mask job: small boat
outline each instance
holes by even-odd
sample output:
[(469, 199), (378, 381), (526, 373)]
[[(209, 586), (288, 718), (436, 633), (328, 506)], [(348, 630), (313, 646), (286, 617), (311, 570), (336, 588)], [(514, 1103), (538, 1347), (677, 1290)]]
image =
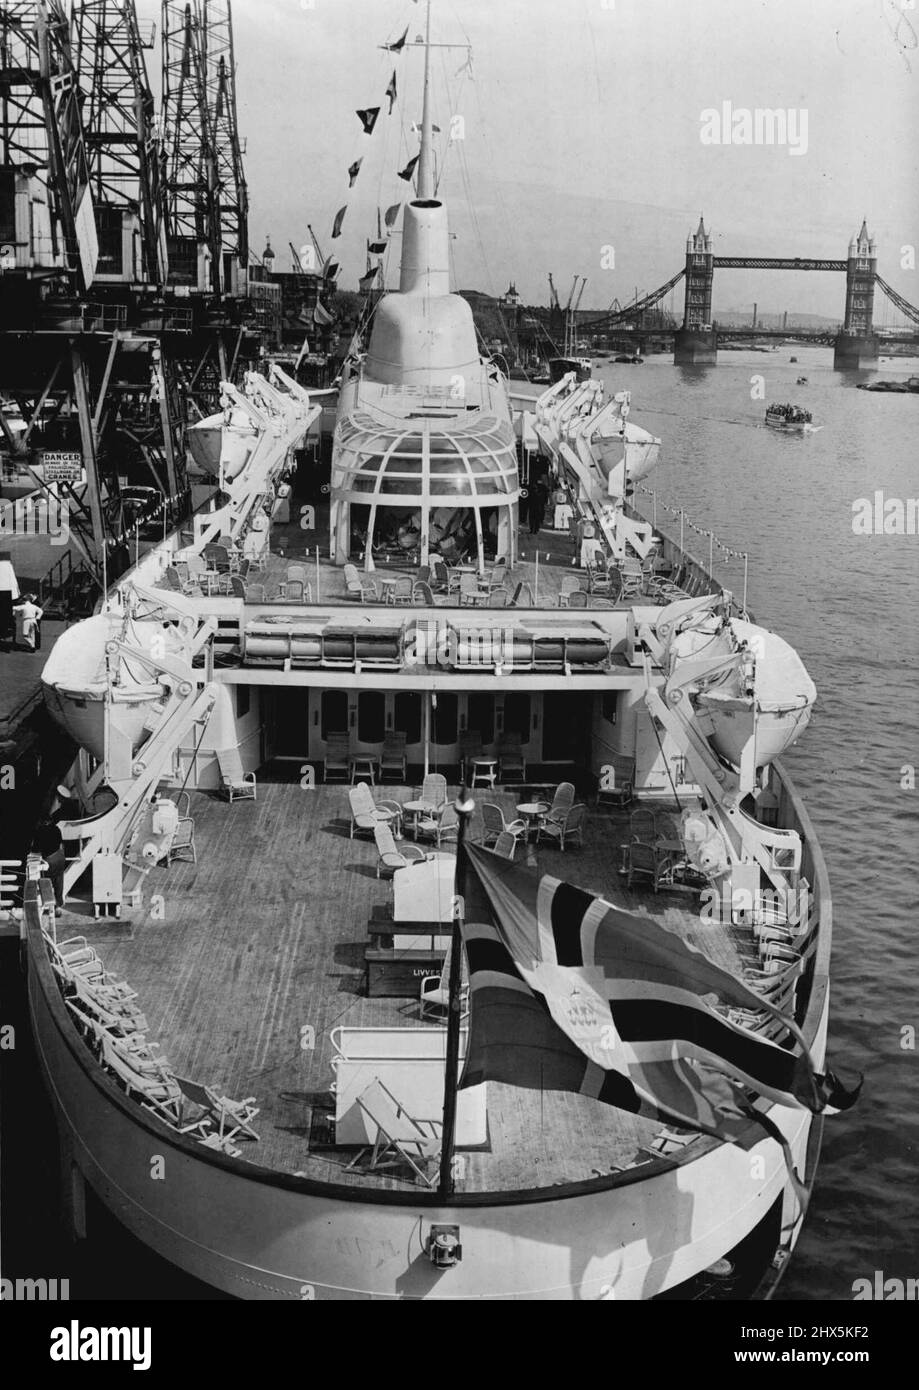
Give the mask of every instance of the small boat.
[(615, 357), (615, 363), (639, 364), (643, 364), (644, 360), (640, 355), (636, 354), (632, 355), (628, 354), (620, 354)]
[(550, 384), (554, 384), (559, 381), (570, 372), (575, 372), (577, 381), (585, 381), (590, 379), (592, 372), (592, 362), (589, 358), (570, 356), (560, 356), (549, 359)]
[(796, 356), (790, 356), (789, 360), (791, 364), (792, 363), (797, 363), (798, 360)]
[(801, 385), (808, 383), (808, 378), (802, 375), (797, 378), (796, 384)]
[(803, 432), (813, 428), (811, 413), (802, 407), (787, 403), (781, 404), (773, 403), (767, 409), (765, 417), (765, 424), (772, 428)]

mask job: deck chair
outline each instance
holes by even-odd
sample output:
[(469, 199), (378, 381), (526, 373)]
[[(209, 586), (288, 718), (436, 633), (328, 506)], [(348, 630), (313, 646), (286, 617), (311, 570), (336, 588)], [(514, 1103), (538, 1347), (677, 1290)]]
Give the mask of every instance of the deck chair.
[(575, 575), (566, 575), (562, 577), (561, 586), (557, 601), (560, 608), (569, 607), (572, 596), (579, 593), (584, 593), (581, 584), (580, 577)]
[(391, 731), (384, 734), (380, 763), (380, 769), (381, 781), (389, 775), (395, 775), (397, 782), (405, 783), (407, 772), (406, 755), (407, 733), (399, 731)]
[(448, 804), (446, 779), (441, 773), (429, 773), (423, 780), (418, 799), (425, 802), (430, 808), (429, 815), (438, 818), (443, 814)]
[[(432, 1120), (420, 1120), (413, 1118), (380, 1080), (376, 1078), (357, 1098), (357, 1103), (367, 1120), (371, 1131), (375, 1134), (368, 1171), (375, 1171), (406, 1163), (427, 1187), (435, 1187), (436, 1179), (428, 1176), (420, 1165), (426, 1160), (437, 1159), (441, 1146), (438, 1121)], [(348, 1170), (354, 1169), (368, 1149), (364, 1147), (348, 1166)]]
[(204, 547), (203, 556), (209, 569), (223, 573), (230, 571), (230, 554), (227, 547), (216, 542), (209, 542)]
[(506, 557), (499, 558), (491, 569), (484, 582), (488, 589), (489, 593), (497, 589), (502, 587), (506, 584), (508, 573), (508, 565)]
[(591, 599), (587, 592), (581, 589), (569, 593), (567, 605), (568, 608), (588, 608), (591, 604)]
[(642, 570), (640, 561), (625, 559), (619, 567), (619, 574), (621, 581), (621, 588), (618, 596), (620, 600), (626, 600), (642, 596), (645, 582), (645, 576)]
[(454, 844), (458, 841), (459, 818), (453, 805), (448, 803), (441, 814), (432, 816), (425, 815), (419, 818), (416, 825), (417, 834), (428, 836), (433, 840), (438, 850), (444, 845)]
[(89, 1028), (88, 1020), (103, 1024), (112, 1034), (125, 1035), (132, 1033), (146, 1034), (149, 1026), (146, 1018), (130, 1001), (118, 998), (95, 989), (75, 977), (70, 983), (70, 993), (65, 994), (65, 1003), (84, 1028)]
[(522, 752), (522, 739), (520, 734), (506, 733), (499, 739), (498, 749), (499, 759), (499, 780), (504, 783), (517, 781), (524, 782), (526, 778), (526, 761)]
[(196, 847), (194, 840), (194, 819), (190, 817), (184, 817), (179, 820), (166, 856), (167, 865), (176, 860), (182, 860), (197, 863)]
[(509, 822), (505, 818), (502, 808), (494, 803), (482, 803), (482, 812), (484, 829), (483, 834), (483, 844), (487, 847), (492, 844), (503, 834), (510, 833), (515, 839), (526, 831), (526, 822), (521, 818), (516, 818)]
[(398, 869), (410, 867), (414, 864), (425, 862), (431, 857), (413, 843), (404, 843), (401, 848), (396, 845), (390, 824), (380, 821), (374, 825), (373, 832), (379, 856), (375, 874), (379, 879), (385, 872), (391, 875)]
[(626, 870), (627, 886), (630, 891), (636, 878), (650, 879), (655, 895), (658, 891), (661, 879), (661, 860), (653, 846), (639, 841), (634, 841), (626, 847)]
[(350, 839), (354, 837), (355, 830), (367, 831), (372, 834), (377, 824), (382, 823), (388, 825), (394, 823), (398, 826), (401, 820), (402, 809), (398, 802), (386, 800), (375, 802), (368, 784), (361, 781), (349, 789), (350, 825)]
[(115, 1040), (104, 1032), (100, 1039), (101, 1057), (103, 1064), (121, 1084), (127, 1093), (176, 1129), (182, 1122), (181, 1112), (182, 1096), (175, 1079), (164, 1065), (159, 1071), (144, 1070), (138, 1063), (139, 1059), (132, 1060), (128, 1051), (115, 1048)]
[(468, 730), (460, 735), (459, 752), (460, 757), (459, 766), (461, 782), (467, 783), (471, 774), (471, 764), (473, 759), (483, 755), (484, 751), (482, 736), (477, 730)]
[(630, 804), (634, 796), (635, 759), (621, 754), (613, 753), (604, 753), (606, 767), (601, 775), (597, 798), (598, 804), (609, 802), (616, 805), (623, 806)]
[(432, 590), (428, 583), (421, 581), (415, 581), (412, 592), (412, 604), (415, 606), (433, 607), (435, 602)]
[(493, 853), (508, 860), (513, 860), (516, 848), (518, 842), (517, 837), (508, 831), (504, 831), (497, 838), (494, 844), (491, 848)]
[(366, 601), (378, 602), (380, 598), (375, 581), (365, 573), (360, 572), (354, 564), (346, 563), (343, 568), (346, 591), (348, 597)]
[(543, 818), (546, 821), (557, 823), (565, 818), (575, 802), (575, 788), (573, 783), (563, 782), (557, 786), (551, 805)]
[[(421, 980), (420, 995), (421, 1019), (433, 1014), (436, 1018), (449, 1008), (449, 983), (454, 957), (451, 937), (439, 975), (426, 976)], [(467, 1017), (469, 1012), (469, 986), (464, 977), (464, 959), (461, 958), (460, 996), (461, 1022)]]
[[(429, 568), (430, 577), (428, 581), (432, 591), (446, 594), (449, 590), (450, 584), (450, 572), (443, 558), (433, 558)], [(421, 580), (421, 575), (418, 582), (426, 582)]]
[(351, 775), (350, 752), (350, 735), (346, 732), (331, 732), (327, 733), (323, 778), (326, 783), (335, 780), (349, 781)]
[(218, 1094), (212, 1087), (175, 1075), (174, 1080), (180, 1092), (183, 1104), (189, 1101), (205, 1113), (199, 1119), (208, 1119), (215, 1127), (220, 1147), (234, 1139), (237, 1134), (242, 1133), (255, 1141), (259, 1141), (259, 1135), (252, 1127), (251, 1122), (259, 1112), (253, 1095), (239, 1102)]
[(285, 583), (284, 599), (288, 602), (311, 603), (311, 589), (309, 583), (299, 580), (288, 579)]
[(551, 820), (547, 817), (539, 822), (537, 839), (546, 838), (558, 842), (560, 850), (564, 852), (569, 842), (576, 839), (583, 847), (583, 824), (587, 809), (583, 802), (572, 806), (565, 814), (560, 813), (556, 820)]
[(240, 799), (257, 800), (256, 776), (254, 772), (243, 773), (242, 762), (237, 748), (216, 751), (224, 794), (230, 802)]
[(487, 591), (482, 587), (476, 573), (462, 573), (459, 592), (461, 605), (478, 605), (480, 601), (487, 597)]

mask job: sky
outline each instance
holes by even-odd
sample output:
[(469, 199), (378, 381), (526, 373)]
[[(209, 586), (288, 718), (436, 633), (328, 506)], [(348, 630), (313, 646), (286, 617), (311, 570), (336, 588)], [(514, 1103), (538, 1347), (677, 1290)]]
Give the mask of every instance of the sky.
[[(902, 248), (919, 245), (919, 0), (434, 0), (434, 40), (447, 45), (433, 54), (434, 120), (441, 128), (441, 194), (450, 209), (455, 287), (501, 293), (513, 279), (525, 303), (546, 303), (550, 271), (565, 302), (574, 274), (588, 277), (581, 307), (601, 308), (664, 283), (684, 264), (686, 236), (703, 212), (717, 254), (843, 257), (864, 216), (878, 243), (878, 270), (906, 299), (919, 304), (919, 277)], [(250, 243), (259, 254), (269, 234), (282, 270), (290, 267), (289, 241), (301, 248), (311, 224), (325, 254), (335, 250), (347, 289), (365, 268), (365, 239), (375, 231), (376, 211), (404, 198), (409, 187), (395, 176), (418, 147), (410, 122), (420, 121), (423, 59), (413, 40), (423, 27), (425, 5), (411, 0), (233, 0), (239, 116), (250, 192)], [(842, 317), (845, 284), (839, 274), (720, 270), (715, 276), (715, 308), (785, 309)], [(758, 108), (788, 112), (793, 140), (785, 144), (704, 143), (705, 113), (730, 102), (726, 136)], [(364, 136), (354, 110), (376, 105), (383, 107), (373, 136)], [(409, 26), (409, 41), (400, 56), (380, 50)], [(399, 238), (387, 258), (387, 286), (397, 282)], [(390, 118), (384, 91), (395, 69), (399, 96)], [(335, 212), (348, 205), (340, 239), (329, 239)], [(140, 17), (158, 17), (157, 0), (137, 0)], [(354, 190), (348, 193), (348, 166), (364, 158)]]

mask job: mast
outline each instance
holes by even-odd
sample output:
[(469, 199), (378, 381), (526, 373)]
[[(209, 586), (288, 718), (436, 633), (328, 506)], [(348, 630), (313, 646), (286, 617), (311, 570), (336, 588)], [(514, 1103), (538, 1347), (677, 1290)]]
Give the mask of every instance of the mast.
[(431, 11), (431, 0), (427, 0), (426, 19), (424, 81), (421, 144), (418, 168), (417, 191), (418, 200), (431, 200), (434, 196), (432, 134), (432, 117), (430, 97)]
[(454, 805), (458, 818), (456, 869), (452, 936), (451, 943), (445, 1070), (442, 1141), (438, 1195), (443, 1199), (449, 1198), (453, 1191), (453, 1155), (454, 1151), (459, 1063), (460, 1022), (461, 1008), (460, 1000), (463, 944), (462, 927), (465, 911), (466, 864), (465, 849), (466, 829), (475, 805), (464, 784)]

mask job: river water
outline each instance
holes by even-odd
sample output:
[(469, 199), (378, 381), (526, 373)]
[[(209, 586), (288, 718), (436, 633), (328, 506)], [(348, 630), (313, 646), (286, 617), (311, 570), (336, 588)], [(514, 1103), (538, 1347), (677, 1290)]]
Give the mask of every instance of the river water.
[[(856, 1278), (919, 1276), (919, 1187), (914, 1176), (919, 1140), (917, 1054), (907, 1029), (919, 1030), (913, 886), (919, 816), (919, 792), (901, 788), (903, 765), (919, 764), (918, 537), (853, 534), (853, 501), (881, 491), (888, 500), (919, 496), (919, 398), (857, 391), (855, 379), (906, 377), (919, 363), (900, 359), (860, 378), (834, 373), (829, 349), (786, 346), (770, 353), (724, 352), (716, 369), (680, 369), (667, 357), (650, 357), (643, 366), (609, 365), (599, 372), (614, 389), (631, 389), (633, 419), (662, 436), (662, 461), (647, 483), (658, 493), (658, 524), (679, 537), (679, 519), (664, 511), (665, 504), (685, 509), (685, 544), (707, 562), (710, 542), (688, 524), (712, 530), (729, 548), (749, 552), (749, 602), (759, 621), (779, 631), (798, 649), (819, 689), (818, 705), (802, 741), (784, 760), (805, 798), (828, 861), (835, 911), (829, 1055), (833, 1064), (865, 1072), (863, 1095), (854, 1110), (827, 1120), (822, 1161), (807, 1223), (780, 1292), (781, 1299), (851, 1300)], [(4, 1096), (7, 1137), (22, 1124), (30, 1142), (7, 1146), (4, 1203), (8, 1254), (17, 1251), (17, 1272), (73, 1273), (73, 1297), (211, 1298), (216, 1295), (111, 1230), (107, 1268), (64, 1245), (40, 1193), (54, 1188), (53, 1141), (35, 1103), (35, 1072), (16, 1069)], [(776, 433), (761, 424), (770, 400), (793, 400), (810, 408), (821, 430), (804, 437)], [(732, 559), (719, 575), (740, 596), (744, 565)], [(14, 972), (7, 942), (1, 983), (9, 990)], [(6, 998), (4, 1016), (22, 1003)], [(92, 1222), (113, 1224), (100, 1209)]]
[[(674, 504), (731, 548), (749, 552), (749, 602), (759, 622), (778, 631), (797, 648), (819, 690), (811, 725), (784, 761), (806, 801), (827, 860), (834, 901), (834, 944), (828, 1057), (865, 1073), (863, 1093), (854, 1110), (828, 1119), (817, 1184), (802, 1237), (780, 1290), (782, 1299), (852, 1299), (854, 1280), (882, 1271), (887, 1279), (919, 1276), (919, 1052), (908, 1029), (919, 1033), (915, 901), (919, 791), (904, 789), (902, 768), (919, 762), (919, 536), (853, 534), (853, 501), (883, 492), (885, 500), (919, 498), (919, 396), (857, 391), (855, 381), (904, 378), (917, 370), (916, 360), (892, 359), (873, 374), (834, 373), (831, 350), (793, 345), (769, 352), (722, 352), (716, 369), (681, 369), (663, 356), (603, 369), (608, 383), (632, 391), (632, 418), (663, 438), (660, 464), (646, 483), (658, 496), (658, 524), (678, 537), (680, 521), (662, 508)], [(765, 405), (774, 400), (804, 404), (822, 429), (806, 436), (782, 434), (762, 426)], [(710, 541), (683, 524), (686, 547), (707, 563)], [(732, 559), (718, 576), (740, 595), (743, 563)], [(649, 516), (651, 500), (638, 498)]]

